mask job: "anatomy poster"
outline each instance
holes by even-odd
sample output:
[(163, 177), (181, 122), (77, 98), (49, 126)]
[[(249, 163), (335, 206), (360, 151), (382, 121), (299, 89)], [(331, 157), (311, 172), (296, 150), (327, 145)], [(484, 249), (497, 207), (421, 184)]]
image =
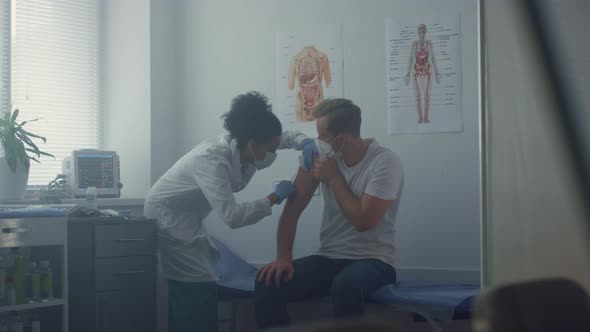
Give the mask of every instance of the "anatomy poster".
[(451, 16), (398, 19), (386, 21), (388, 124), (388, 134), (402, 134), (448, 132), (461, 132), (463, 128), (462, 112), (461, 77), (460, 18), (458, 14)]
[(276, 95), (275, 110), (285, 128), (300, 130), (311, 136), (317, 135), (315, 124), (312, 115), (312, 111), (323, 99), (343, 97), (342, 62), (342, 25), (319, 25), (303, 27), (286, 32), (278, 32), (276, 36)]

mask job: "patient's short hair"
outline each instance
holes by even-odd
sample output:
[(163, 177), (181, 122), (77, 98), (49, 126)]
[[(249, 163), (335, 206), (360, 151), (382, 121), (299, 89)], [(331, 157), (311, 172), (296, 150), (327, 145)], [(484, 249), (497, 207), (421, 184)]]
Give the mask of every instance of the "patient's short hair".
[(327, 128), (332, 134), (347, 133), (356, 136), (360, 136), (361, 116), (361, 109), (350, 100), (342, 98), (337, 98), (333, 99), (326, 99), (319, 103), (312, 112), (313, 117), (316, 119), (327, 115)]

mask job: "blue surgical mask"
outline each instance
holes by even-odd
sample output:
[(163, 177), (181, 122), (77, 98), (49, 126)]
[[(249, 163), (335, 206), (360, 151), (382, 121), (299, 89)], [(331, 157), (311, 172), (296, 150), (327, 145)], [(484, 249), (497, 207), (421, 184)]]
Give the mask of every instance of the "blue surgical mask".
[(261, 170), (270, 166), (275, 160), (277, 156), (276, 152), (267, 152), (264, 159), (262, 160), (257, 160), (255, 159), (253, 163), (255, 167), (257, 170)]

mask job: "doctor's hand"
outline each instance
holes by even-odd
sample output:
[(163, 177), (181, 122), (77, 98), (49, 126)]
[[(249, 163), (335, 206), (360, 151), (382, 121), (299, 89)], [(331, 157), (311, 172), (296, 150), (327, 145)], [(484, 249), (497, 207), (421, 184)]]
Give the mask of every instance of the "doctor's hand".
[(278, 259), (266, 265), (258, 271), (257, 278), (258, 282), (264, 282), (266, 286), (269, 286), (273, 279), (276, 287), (279, 288), (282, 280), (286, 281), (290, 281), (293, 277), (294, 273), (294, 268), (291, 259)]
[(306, 171), (310, 171), (313, 166), (313, 162), (314, 156), (315, 154), (319, 153), (318, 148), (314, 140), (310, 138), (307, 138), (303, 140), (303, 150), (302, 154), (304, 159), (304, 168)]
[(274, 192), (272, 194), (277, 196), (279, 199), (276, 204), (280, 204), (283, 200), (289, 196), (295, 191), (295, 187), (291, 181), (285, 180), (281, 180), (277, 185)]
[(328, 185), (334, 180), (338, 178), (340, 175), (337, 163), (334, 158), (324, 158), (322, 159), (316, 158), (314, 162), (314, 167), (313, 165), (312, 173), (315, 179), (319, 180)]

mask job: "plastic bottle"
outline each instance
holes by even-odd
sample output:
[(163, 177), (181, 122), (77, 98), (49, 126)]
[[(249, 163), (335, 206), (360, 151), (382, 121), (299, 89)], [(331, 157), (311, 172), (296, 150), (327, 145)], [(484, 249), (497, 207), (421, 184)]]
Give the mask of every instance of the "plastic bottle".
[(25, 304), (24, 281), (24, 257), (20, 253), (19, 248), (11, 248), (10, 258), (11, 262), (10, 274), (13, 279), (13, 283), (14, 287), (16, 304)]
[[(16, 259), (15, 258), (18, 254), (17, 248), (10, 248), (10, 249), (6, 256), (6, 273), (7, 277), (14, 277), (14, 263)], [(13, 278), (13, 282), (14, 282), (14, 278)]]
[(42, 261), (41, 264), (40, 274), (41, 280), (41, 297), (44, 299), (54, 299), (53, 288), (53, 273), (52, 273), (49, 261)]
[(25, 276), (26, 284), (25, 286), (27, 290), (27, 295), (29, 302), (36, 302), (40, 300), (41, 284), (40, 279), (40, 275), (37, 263), (33, 262), (29, 263), (29, 268)]
[(26, 300), (30, 300), (32, 296), (32, 273), (31, 264), (27, 264), (24, 274), (24, 292), (25, 298)]
[(18, 256), (15, 262), (14, 279), (15, 296), (16, 298), (16, 304), (25, 304), (24, 287), (24, 260), (22, 256)]
[(97, 194), (96, 187), (88, 187), (86, 193), (86, 203), (88, 208), (96, 210), (97, 208)]
[(12, 276), (8, 276), (6, 280), (6, 285), (7, 305), (15, 305), (16, 303), (16, 292), (14, 284), (14, 279)]

